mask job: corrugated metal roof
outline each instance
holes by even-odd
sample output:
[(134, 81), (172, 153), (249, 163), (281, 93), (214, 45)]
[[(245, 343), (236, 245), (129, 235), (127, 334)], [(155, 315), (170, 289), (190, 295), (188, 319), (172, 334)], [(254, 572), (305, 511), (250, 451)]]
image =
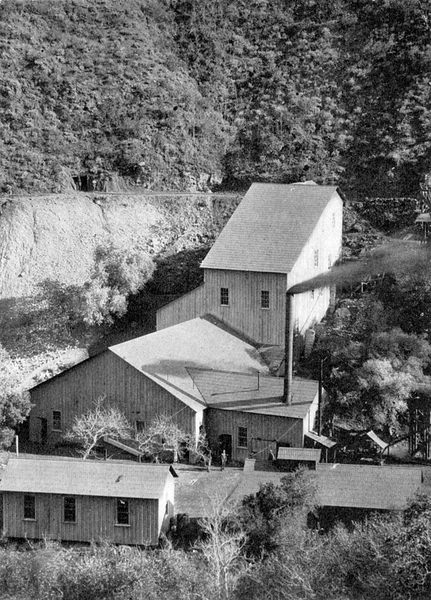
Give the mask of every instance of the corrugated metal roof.
[(317, 433), (312, 432), (308, 432), (304, 435), (315, 442), (320, 444), (328, 448), (331, 448), (337, 445), (337, 442), (325, 436), (316, 434)]
[(202, 268), (208, 268), (279, 273), (286, 273), (290, 272), (304, 246), (314, 230), (325, 207), (337, 192), (337, 187), (296, 184), (273, 184), (253, 183), (202, 263)]
[(268, 374), (268, 368), (257, 351), (253, 346), (203, 318), (197, 318), (161, 330), (151, 334), (139, 337), (112, 347), (109, 350), (144, 374), (194, 410), (200, 410), (207, 404), (189, 373), (189, 368), (232, 370), (245, 373), (260, 371)]
[(251, 374), (211, 370), (193, 369), (187, 369), (194, 383), (199, 390), (207, 405), (213, 408), (303, 419), (308, 413), (310, 406), (317, 396), (318, 392), (318, 381), (294, 378), (292, 386), (292, 405), (287, 405), (282, 402), (284, 383), (283, 378), (262, 375), (257, 373)]
[(285, 447), (279, 447), (277, 455), (277, 459), (281, 460), (304, 461), (311, 461), (320, 462), (321, 450), (319, 449), (299, 448)]
[(37, 455), (22, 457), (11, 457), (1, 474), (0, 491), (31, 493), (46, 493), (106, 497), (116, 497), (158, 499), (162, 496), (168, 477), (172, 476), (170, 466), (145, 464), (128, 461), (108, 461), (82, 460), (54, 457), (41, 460)]
[(422, 469), (417, 467), (379, 466), (344, 464), (321, 464), (317, 465), (316, 471), (318, 486), (316, 503), (322, 506), (331, 506), (391, 510), (401, 510), (405, 508), (410, 500), (421, 487), (422, 479)]

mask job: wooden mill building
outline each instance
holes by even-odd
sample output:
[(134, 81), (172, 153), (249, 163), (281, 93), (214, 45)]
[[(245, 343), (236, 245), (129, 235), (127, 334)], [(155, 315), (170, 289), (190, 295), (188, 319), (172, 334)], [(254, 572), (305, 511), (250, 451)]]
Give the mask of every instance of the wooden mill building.
[[(293, 285), (328, 271), (340, 256), (342, 240), (342, 200), (336, 188), (331, 186), (320, 186), (311, 182), (306, 184), (270, 184), (256, 183), (252, 185), (202, 263), (204, 282), (200, 287), (164, 306), (157, 312), (157, 330), (209, 313), (256, 342), (275, 345), (284, 343), (285, 311), (285, 291)], [(330, 288), (322, 288), (298, 294), (294, 300), (295, 330), (300, 334), (324, 316), (330, 303)]]
[(1, 472), (0, 487), (0, 496), (2, 511), (2, 529), (6, 537), (33, 539), (51, 539), (63, 541), (86, 542), (107, 540), (117, 544), (134, 544), (148, 546), (156, 546), (162, 533), (168, 530), (170, 519), (174, 513), (174, 483), (175, 471), (169, 466), (147, 465), (124, 461), (97, 461), (25, 455), (18, 457), (11, 457)]
[(283, 400), (283, 379), (272, 375), (258, 348), (211, 319), (199, 318), (111, 347), (101, 354), (80, 363), (30, 390), (33, 406), (29, 419), (30, 441), (38, 443), (47, 449), (61, 443), (64, 435), (72, 425), (74, 418), (89, 410), (96, 399), (103, 395), (109, 403), (116, 404), (137, 431), (144, 429), (159, 415), (171, 416), (182, 430), (197, 437), (203, 425), (216, 454), (223, 447), (227, 452), (230, 460), (241, 462), (251, 454), (258, 453), (263, 458), (280, 443), (297, 447), (303, 447), (305, 434), (313, 430), (318, 400), (318, 382), (294, 378), (292, 402), (289, 406)]

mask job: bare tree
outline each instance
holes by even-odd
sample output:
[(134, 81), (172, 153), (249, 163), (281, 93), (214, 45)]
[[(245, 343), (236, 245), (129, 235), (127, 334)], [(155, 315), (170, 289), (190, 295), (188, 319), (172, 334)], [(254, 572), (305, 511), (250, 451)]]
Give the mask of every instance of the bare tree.
[(243, 550), (246, 539), (246, 534), (238, 525), (235, 518), (235, 507), (219, 498), (211, 502), (211, 511), (209, 516), (200, 522), (201, 527), (205, 538), (196, 544), (196, 549), (201, 552), (207, 563), (213, 584), (216, 597), (220, 600), (227, 600), (231, 597), (239, 578), (250, 567), (243, 554)]
[(191, 436), (185, 432), (175, 423), (171, 417), (164, 415), (157, 416), (147, 429), (137, 435), (137, 439), (139, 443), (139, 449), (143, 452), (159, 459), (163, 459), (167, 453), (173, 453), (173, 462), (178, 462), (179, 458), (189, 449), (190, 445)]
[(94, 403), (94, 407), (84, 414), (80, 416), (76, 417), (70, 431), (66, 433), (65, 439), (79, 442), (82, 447), (82, 453), (83, 459), (87, 459), (92, 452), (99, 441), (105, 436), (109, 436), (115, 439), (124, 439), (130, 437), (131, 431), (131, 427), (123, 413), (118, 408), (111, 406), (105, 404), (105, 396), (100, 396)]
[(188, 443), (188, 448), (189, 452), (193, 455), (195, 463), (201, 461), (207, 468), (209, 471), (212, 461), (212, 454), (207, 437), (205, 431), (201, 431), (197, 438), (190, 436)]

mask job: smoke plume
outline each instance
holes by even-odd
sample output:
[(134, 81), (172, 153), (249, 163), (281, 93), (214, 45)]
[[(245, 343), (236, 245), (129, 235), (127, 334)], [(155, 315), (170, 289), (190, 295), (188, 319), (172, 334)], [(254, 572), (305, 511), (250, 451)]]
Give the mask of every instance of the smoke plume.
[(401, 274), (427, 272), (431, 274), (431, 249), (429, 245), (406, 241), (399, 241), (386, 244), (365, 255), (356, 261), (350, 261), (334, 267), (329, 271), (292, 286), (287, 293), (297, 294), (314, 289), (339, 284), (355, 283), (364, 280), (369, 276), (377, 275), (386, 273)]

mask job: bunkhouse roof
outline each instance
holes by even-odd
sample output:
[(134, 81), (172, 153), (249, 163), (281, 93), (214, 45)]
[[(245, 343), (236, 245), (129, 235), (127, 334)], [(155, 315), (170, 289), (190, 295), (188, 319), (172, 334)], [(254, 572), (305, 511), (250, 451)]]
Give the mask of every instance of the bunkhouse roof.
[(203, 318), (199, 317), (123, 343), (110, 347), (110, 351), (144, 374), (194, 410), (202, 410), (207, 403), (190, 375), (190, 369), (219, 369), (225, 371), (236, 371), (240, 373), (254, 373), (258, 371), (268, 374), (268, 368), (256, 349), (249, 343)]
[(318, 381), (299, 378), (294, 378), (292, 385), (292, 403), (288, 405), (282, 401), (284, 388), (284, 382), (283, 378), (257, 373), (242, 373), (229, 371), (209, 370), (194, 368), (189, 368), (188, 371), (195, 385), (199, 390), (207, 406), (213, 408), (268, 415), (303, 419), (307, 414), (311, 404), (318, 395)]
[(320, 449), (301, 448), (285, 447), (282, 446), (278, 448), (277, 457), (278, 460), (293, 461), (305, 461), (314, 462), (318, 463), (320, 461), (321, 453)]
[(64, 457), (42, 457), (37, 454), (17, 457), (10, 457), (5, 467), (0, 474), (0, 492), (13, 492), (51, 494), (106, 497), (157, 499), (162, 498), (168, 478), (172, 476), (177, 476), (175, 470), (168, 465), (157, 465), (115, 460), (104, 461), (75, 459)]
[(319, 463), (316, 468), (317, 482), (317, 490), (316, 505), (327, 506), (381, 510), (402, 510), (406, 508), (409, 502), (422, 487), (422, 469), (418, 467), (384, 466), (359, 465), (355, 464), (325, 464)]
[(289, 273), (294, 265), (316, 226), (327, 204), (337, 193), (337, 188), (333, 186), (322, 186), (311, 183), (275, 184), (253, 183), (207, 255), (201, 264), (202, 268), (277, 273)]

